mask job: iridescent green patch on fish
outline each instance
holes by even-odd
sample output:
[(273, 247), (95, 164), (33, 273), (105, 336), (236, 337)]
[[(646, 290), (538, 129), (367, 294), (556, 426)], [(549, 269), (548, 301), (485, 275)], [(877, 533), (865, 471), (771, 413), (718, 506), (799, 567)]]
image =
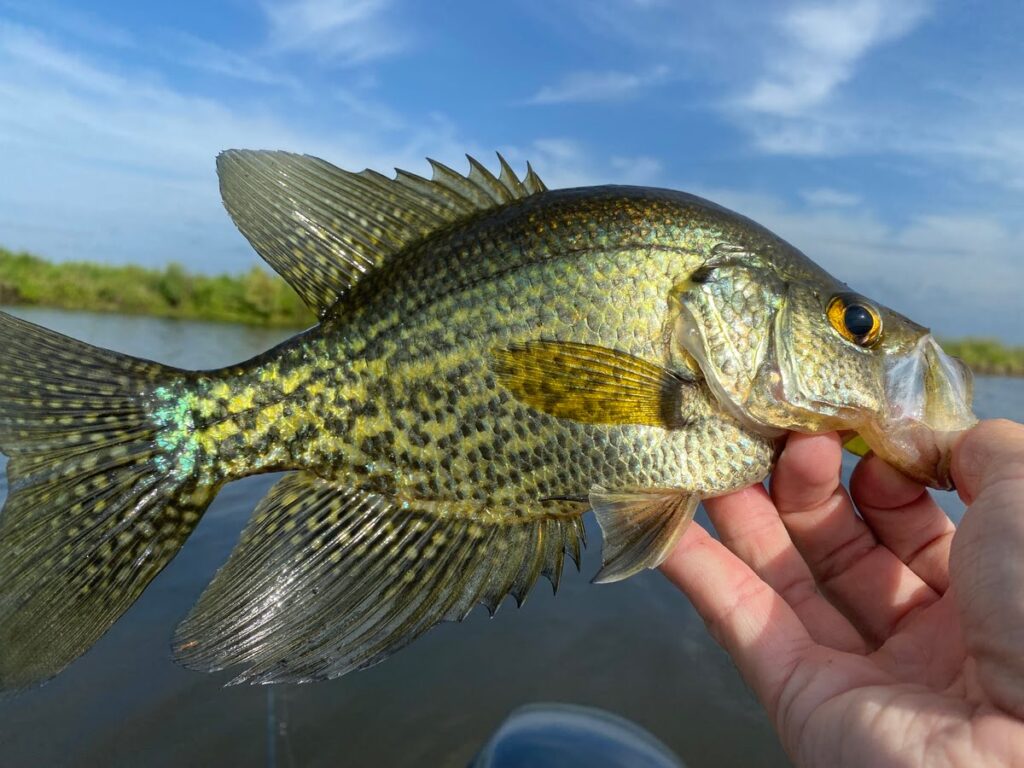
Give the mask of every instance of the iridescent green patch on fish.
[(787, 431), (854, 431), (876, 453), (919, 480), (946, 487), (951, 436), (973, 423), (967, 370), (943, 354), (926, 329), (856, 293), (759, 225), (707, 201), (676, 191), (616, 186), (549, 191), (531, 169), (520, 179), (502, 158), (497, 176), (472, 159), (468, 176), (433, 162), (433, 177), (346, 172), (319, 159), (279, 152), (229, 151), (217, 158), (221, 190), (229, 214), (256, 251), (291, 284), (320, 320), (316, 326), (252, 360), (214, 371), (182, 371), (92, 347), (0, 314), (0, 449), (10, 457), (11, 490), (0, 519), (0, 690), (22, 688), (57, 674), (107, 630), (178, 551), (223, 483), (258, 472), (287, 472), (260, 504), (234, 552), (175, 634), (174, 656), (189, 668), (238, 667), (238, 681), (269, 682), (328, 679), (377, 663), (444, 620), (461, 620), (479, 603), (493, 613), (509, 594), (521, 604), (541, 575), (558, 586), (566, 554), (578, 564), (585, 512), (594, 511), (605, 540), (599, 582), (622, 579), (664, 561), (702, 500), (761, 481), (770, 473), (779, 437)]
[(153, 410), (153, 418), (157, 426), (156, 443), (161, 450), (155, 461), (158, 468), (163, 472), (179, 472), (186, 476), (192, 472), (199, 449), (193, 416), (197, 400), (193, 393), (174, 391), (170, 387), (162, 386), (156, 388), (153, 394), (155, 399), (160, 405)]

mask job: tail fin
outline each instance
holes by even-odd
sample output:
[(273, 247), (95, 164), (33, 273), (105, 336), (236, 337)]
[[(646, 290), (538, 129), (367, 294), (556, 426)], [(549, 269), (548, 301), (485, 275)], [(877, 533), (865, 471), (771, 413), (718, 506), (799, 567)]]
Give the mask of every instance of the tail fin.
[(19, 689), (52, 677), (90, 647), (136, 600), (153, 577), (173, 558), (217, 490), (201, 481), (183, 440), (167, 439), (167, 409), (159, 410), (160, 398), (188, 383), (186, 372), (99, 349), (0, 313), (0, 451), (7, 455), (8, 497), (0, 515), (0, 691)]

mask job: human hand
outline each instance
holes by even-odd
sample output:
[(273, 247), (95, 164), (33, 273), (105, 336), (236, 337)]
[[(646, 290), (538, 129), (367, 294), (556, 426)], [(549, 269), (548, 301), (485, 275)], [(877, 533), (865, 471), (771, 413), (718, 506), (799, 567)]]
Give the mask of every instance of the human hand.
[(694, 524), (661, 569), (691, 600), (715, 638), (730, 655), (768, 713), (788, 754), (800, 766), (945, 766), (1024, 765), (1024, 426), (1004, 421), (984, 422), (961, 438), (954, 451), (952, 474), (968, 510), (958, 530), (924, 489), (870, 455), (858, 465), (851, 482), (852, 499), (840, 483), (841, 445), (837, 435), (791, 435), (773, 474), (770, 496), (760, 484), (705, 503), (721, 542)]

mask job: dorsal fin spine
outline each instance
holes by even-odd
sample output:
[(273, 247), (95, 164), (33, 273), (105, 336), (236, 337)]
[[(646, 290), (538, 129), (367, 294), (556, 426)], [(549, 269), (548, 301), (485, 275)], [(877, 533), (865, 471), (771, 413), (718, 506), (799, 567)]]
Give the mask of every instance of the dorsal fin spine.
[(429, 162), (433, 171), (432, 182), (453, 192), (464, 202), (463, 211), (474, 210), (479, 204), (479, 191), (472, 185), (468, 179), (442, 163), (430, 159)]
[(486, 168), (474, 158), (468, 155), (466, 156), (471, 168), (469, 177), (471, 181), (475, 181), (479, 186), (490, 193), (495, 203), (499, 204), (506, 204), (513, 199), (508, 189)]
[(497, 155), (501, 169), (500, 179), (502, 183), (514, 193), (516, 197), (521, 197), (527, 195), (527, 190), (503, 156), (499, 152)]
[(529, 162), (527, 162), (527, 173), (525, 179), (525, 185), (530, 194), (535, 194), (541, 192), (547, 191), (547, 187), (536, 173)]

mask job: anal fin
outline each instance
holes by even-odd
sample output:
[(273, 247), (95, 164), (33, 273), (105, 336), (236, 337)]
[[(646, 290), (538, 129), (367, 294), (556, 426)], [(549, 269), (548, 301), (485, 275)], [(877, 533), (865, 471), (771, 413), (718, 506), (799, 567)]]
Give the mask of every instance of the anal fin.
[(603, 534), (602, 567), (593, 580), (596, 584), (622, 580), (643, 570), (657, 567), (666, 559), (692, 519), (700, 500), (698, 496), (674, 489), (657, 489), (618, 493), (595, 487), (590, 494), (590, 502)]
[(576, 558), (583, 535), (582, 517), (587, 507), (577, 502), (550, 502), (528, 511), (456, 508), (439, 501), (399, 501), (381, 495), (340, 487), (309, 474), (296, 473), (283, 477), (259, 505), (239, 544), (175, 634), (174, 656), (187, 667), (209, 671), (244, 664), (235, 682), (292, 682), (331, 678), (380, 662), (443, 620), (462, 620), (480, 602), (493, 612), (506, 594), (512, 594), (520, 604), (541, 574), (557, 585), (566, 551)]

